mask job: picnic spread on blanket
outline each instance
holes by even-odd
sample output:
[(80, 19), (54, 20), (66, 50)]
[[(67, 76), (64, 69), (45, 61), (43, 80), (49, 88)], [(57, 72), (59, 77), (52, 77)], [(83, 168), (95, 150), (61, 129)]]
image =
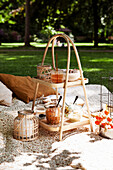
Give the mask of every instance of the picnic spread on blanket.
[[(70, 37), (64, 34), (58, 34), (51, 37), (46, 47), (42, 60), (42, 63), (37, 64), (37, 77), (33, 78), (29, 76), (26, 77), (22, 76), (17, 76), (5, 74), (0, 74), (0, 81), (5, 85), (15, 94), (17, 98), (27, 103), (33, 101), (31, 110), (24, 110), (18, 111), (18, 116), (14, 120), (14, 133), (13, 135), (15, 139), (23, 141), (28, 141), (32, 140), (37, 139), (38, 135), (39, 126), (41, 126), (49, 131), (53, 131), (58, 132), (59, 130), (60, 134), (59, 139), (62, 140), (62, 135), (63, 131), (70, 130), (80, 126), (89, 125), (92, 132), (93, 130), (93, 126), (92, 117), (97, 119), (96, 125), (98, 125), (99, 121), (103, 121), (106, 115), (107, 116), (108, 124), (112, 130), (111, 118), (108, 118), (109, 112), (105, 112), (105, 109), (100, 116), (100, 112), (95, 114), (90, 113), (88, 101), (86, 91), (85, 84), (88, 83), (88, 78), (84, 78), (82, 69), (78, 53), (76, 48), (73, 42)], [(56, 54), (56, 62), (54, 55), (54, 41), (59, 37), (64, 38), (67, 44), (67, 69), (62, 69), (58, 68), (58, 59)], [(75, 96), (74, 102), (70, 104), (66, 102), (66, 98), (67, 88), (75, 87), (78, 86), (82, 86), (84, 91), (85, 101), (81, 100), (78, 103), (77, 101), (79, 97)], [(70, 42), (72, 46), (75, 54), (79, 69), (73, 68), (75, 69), (70, 69)], [(52, 41), (52, 66), (44, 63), (48, 48)], [(87, 115), (84, 114), (83, 107), (84, 103), (86, 103), (87, 111)], [(63, 88), (64, 90), (63, 95), (59, 94), (58, 89)], [(108, 108), (104, 108), (108, 110)]]

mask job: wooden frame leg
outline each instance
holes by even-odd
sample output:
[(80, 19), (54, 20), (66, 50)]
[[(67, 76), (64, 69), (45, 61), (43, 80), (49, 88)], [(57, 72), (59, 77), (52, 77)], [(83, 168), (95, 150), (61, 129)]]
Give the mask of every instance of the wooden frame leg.
[(56, 99), (58, 99), (58, 88), (56, 88)]

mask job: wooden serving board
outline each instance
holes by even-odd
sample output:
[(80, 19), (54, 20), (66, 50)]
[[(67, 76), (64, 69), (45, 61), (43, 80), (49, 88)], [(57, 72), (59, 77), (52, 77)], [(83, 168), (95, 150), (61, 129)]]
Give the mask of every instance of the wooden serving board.
[[(88, 125), (89, 123), (89, 119), (84, 117), (82, 117), (81, 121), (75, 122), (73, 123), (69, 121), (69, 119), (64, 118), (63, 132), (64, 131), (65, 131), (73, 129), (79, 126)], [(53, 132), (61, 130), (60, 129), (60, 125), (61, 127), (60, 123), (56, 125), (54, 125), (48, 124), (46, 119), (40, 119), (39, 121), (39, 125), (44, 128), (48, 130), (49, 131), (53, 131)]]

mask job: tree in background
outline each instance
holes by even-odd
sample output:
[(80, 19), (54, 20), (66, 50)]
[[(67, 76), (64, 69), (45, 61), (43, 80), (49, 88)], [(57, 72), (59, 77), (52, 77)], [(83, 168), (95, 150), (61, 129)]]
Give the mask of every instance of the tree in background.
[[(3, 25), (9, 29), (15, 30), (21, 33), (22, 37), (24, 37), (26, 47), (27, 46), (29, 46), (30, 42), (30, 35), (37, 34), (39, 37), (41, 30), (45, 30), (48, 28), (54, 28), (55, 30), (62, 26), (71, 29), (75, 37), (80, 35), (85, 36), (91, 40), (92, 40), (93, 38), (95, 47), (98, 46), (98, 43), (103, 36), (103, 41), (110, 34), (112, 35), (113, 26), (112, 21), (113, 23), (113, 4), (112, 0), (61, 0), (26, 0), (27, 1), (19, 0), (1, 0), (0, 5), (0, 11), (1, 9), (0, 18), (0, 25), (4, 26)], [(48, 31), (51, 32), (51, 30)], [(29, 10), (30, 7), (30, 12)]]
[(98, 27), (99, 23), (99, 17), (98, 4), (98, 0), (92, 0), (93, 16), (94, 22), (94, 46), (97, 47), (98, 47), (98, 33), (99, 25)]
[[(22, 0), (1, 0), (0, 3), (0, 29), (2, 33), (2, 35), (1, 34), (0, 36), (2, 36), (2, 43), (3, 42), (10, 42), (14, 39), (12, 39), (12, 34), (18, 35), (18, 32), (21, 32), (22, 29), (19, 27), (22, 26), (23, 26), (22, 21), (21, 19), (23, 15), (24, 7), (22, 5)], [(17, 22), (18, 24), (19, 26), (17, 26)], [(17, 17), (18, 15), (19, 17), (19, 18)]]
[(30, 0), (26, 0), (25, 9), (25, 41), (24, 39), (25, 43), (25, 46), (30, 46), (30, 36), (29, 38), (30, 34)]

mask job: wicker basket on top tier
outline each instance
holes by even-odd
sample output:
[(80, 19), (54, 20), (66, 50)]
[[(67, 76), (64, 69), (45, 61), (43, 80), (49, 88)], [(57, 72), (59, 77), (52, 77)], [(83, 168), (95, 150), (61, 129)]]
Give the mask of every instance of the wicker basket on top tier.
[(46, 65), (38, 64), (37, 67), (37, 78), (45, 81), (50, 81), (51, 79), (51, 70), (52, 68), (50, 64), (44, 64)]

